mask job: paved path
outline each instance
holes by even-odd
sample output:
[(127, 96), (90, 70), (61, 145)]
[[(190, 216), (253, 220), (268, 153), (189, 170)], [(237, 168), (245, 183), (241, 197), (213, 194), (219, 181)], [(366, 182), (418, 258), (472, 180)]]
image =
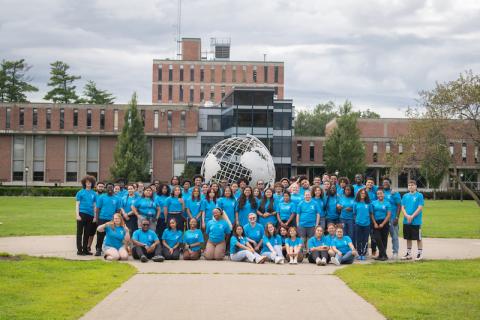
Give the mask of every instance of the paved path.
[[(338, 278), (331, 274), (338, 268), (332, 265), (321, 267), (305, 263), (294, 266), (288, 265), (236, 263), (226, 260), (221, 262), (199, 261), (167, 261), (163, 263), (143, 263), (129, 260), (140, 271), (86, 314), (82, 319), (158, 319), (161, 311), (162, 318), (179, 319), (216, 319), (220, 318), (237, 319), (283, 319), (287, 318), (306, 319), (333, 318), (340, 319), (383, 319), (382, 315), (370, 304), (351, 290)], [(0, 251), (15, 254), (23, 253), (35, 256), (51, 256), (69, 259), (90, 260), (96, 257), (78, 257), (75, 253), (75, 236), (40, 236), (38, 237), (20, 237), (0, 238)], [(430, 238), (424, 240), (425, 259), (459, 259), (480, 257), (480, 239), (436, 239)], [(313, 310), (321, 310), (320, 316)], [(337, 311), (340, 305), (343, 312)], [(186, 307), (189, 303), (192, 307)]]

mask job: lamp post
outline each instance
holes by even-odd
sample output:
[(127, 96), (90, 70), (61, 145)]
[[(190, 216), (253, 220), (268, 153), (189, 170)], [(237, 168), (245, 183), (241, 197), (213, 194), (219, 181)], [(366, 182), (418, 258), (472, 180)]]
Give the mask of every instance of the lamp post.
[[(463, 203), (463, 189), (461, 183), (459, 183), (460, 187), (460, 199)], [(463, 182), (463, 176), (464, 176), (463, 172), (461, 173), (460, 174), (460, 182)]]
[(28, 183), (28, 176), (29, 168), (27, 165), (24, 169), (25, 173), (25, 192), (27, 191)]
[(150, 178), (150, 182), (154, 181), (153, 180), (153, 169), (151, 166), (149, 170)]

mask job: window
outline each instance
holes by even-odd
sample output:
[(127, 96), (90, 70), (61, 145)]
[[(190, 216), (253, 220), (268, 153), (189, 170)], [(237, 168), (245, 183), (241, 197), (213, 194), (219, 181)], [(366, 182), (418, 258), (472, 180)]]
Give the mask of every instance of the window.
[(185, 142), (185, 138), (179, 138), (175, 137), (173, 140), (173, 144), (174, 148), (173, 149), (174, 157), (174, 161), (185, 160), (186, 156), (185, 147), (186, 149)]
[(210, 76), (212, 84), (213, 83), (215, 82), (215, 66), (211, 66)]
[(264, 66), (264, 83), (267, 83), (268, 81), (268, 66)]
[(238, 117), (237, 123), (239, 127), (271, 127), (273, 120), (272, 118), (273, 114), (273, 110), (263, 110), (239, 109), (234, 111), (234, 116)]
[(173, 81), (173, 65), (169, 65), (169, 68), (168, 81)]
[(141, 110), (140, 112), (141, 114), (142, 124), (145, 128), (145, 126), (146, 111), (145, 110)]
[(297, 160), (301, 160), (302, 156), (302, 143), (301, 141), (297, 141)]
[(449, 148), (450, 156), (453, 157), (454, 155), (454, 144), (452, 143), (450, 143)]
[(233, 66), (232, 69), (232, 82), (236, 82), (236, 66)]
[(221, 86), (221, 97), (222, 101), (225, 96), (225, 86)]
[(13, 154), (12, 161), (13, 159), (12, 170), (12, 181), (22, 181), (24, 178), (24, 174), (25, 166), (24, 168), (25, 146), (25, 136), (13, 136)]
[(391, 146), (390, 142), (386, 142), (385, 150), (388, 155), (391, 151)]
[(67, 137), (66, 156), (66, 182), (77, 182), (78, 160), (78, 137), (72, 136)]
[(477, 144), (474, 149), (474, 153), (475, 163), (479, 163), (479, 156), (478, 158), (479, 152), (479, 148)]
[(204, 70), (204, 66), (201, 66), (200, 73), (200, 82), (204, 82), (204, 77), (205, 75)]
[(219, 115), (208, 115), (207, 118), (207, 131), (221, 131), (221, 116)]
[(290, 130), (291, 128), (291, 112), (274, 112), (273, 115), (273, 128), (276, 130)]
[(45, 150), (45, 137), (43, 136), (34, 136), (33, 157), (33, 181), (44, 181), (44, 170)]
[(242, 82), (244, 82), (245, 84), (247, 76), (246, 71), (246, 66), (244, 66), (246, 65), (242, 66)]
[(73, 126), (74, 128), (78, 127), (78, 109), (74, 109), (73, 112)]
[(222, 135), (222, 137), (202, 136), (201, 139), (201, 155), (204, 156), (205, 156), (216, 143), (224, 139)]
[(186, 112), (187, 111), (181, 111), (180, 118), (180, 127), (181, 129), (185, 129)]
[(190, 86), (189, 98), (189, 102), (192, 103), (194, 102), (194, 87), (192, 86)]
[(466, 143), (462, 143), (462, 152), (461, 150), (462, 156), (462, 162), (465, 163), (467, 162), (467, 147)]
[(215, 100), (215, 88), (216, 87), (212, 86), (210, 88), (210, 101), (214, 102)]
[(252, 78), (253, 82), (256, 83), (257, 81), (257, 66), (255, 66), (253, 67)]
[(114, 131), (117, 131), (118, 129), (118, 111), (116, 108), (114, 111), (114, 121), (113, 128), (114, 126)]
[(33, 112), (32, 123), (33, 127), (36, 127), (38, 124), (38, 110), (37, 108), (33, 108)]
[(103, 130), (105, 129), (105, 109), (101, 109), (100, 112), (100, 129)]
[(159, 125), (159, 114), (158, 110), (155, 110), (154, 113), (154, 129), (158, 129)]
[(278, 88), (276, 85), (274, 88), (274, 95), (277, 96), (278, 94)]
[(226, 66), (222, 66), (222, 74), (221, 79), (222, 77), (221, 81), (223, 82), (226, 82)]
[(326, 160), (325, 159), (326, 144), (325, 146), (325, 144), (322, 144), (322, 161)]
[(379, 143), (375, 142), (373, 144), (373, 159), (372, 159), (375, 164), (378, 160), (378, 144)]
[(190, 68), (190, 81), (193, 82), (194, 82), (194, 65), (191, 65)]
[(99, 141), (98, 137), (87, 137), (87, 160), (86, 173), (95, 177), (96, 179), (98, 176), (98, 162), (99, 154), (98, 156), (99, 148)]
[(157, 93), (158, 97), (157, 100), (160, 101), (162, 100), (162, 85), (158, 85), (157, 88)]
[(170, 129), (172, 128), (172, 111), (168, 111), (167, 114), (167, 128)]
[(179, 101), (182, 102), (183, 102), (184, 98), (184, 89), (183, 85), (180, 85), (179, 88)]
[(202, 85), (200, 88), (200, 101), (203, 102), (204, 100), (204, 88)]
[(8, 107), (6, 109), (6, 129), (10, 129), (11, 123), (11, 109), (12, 108)]
[(91, 109), (87, 109), (87, 115), (86, 124), (87, 128), (91, 128), (92, 126), (92, 111)]
[(19, 111), (19, 126), (22, 126), (23, 128), (24, 124), (24, 116), (25, 110), (24, 108), (20, 108)]
[(314, 153), (315, 151), (314, 142), (310, 142), (310, 146), (309, 151), (310, 161), (314, 161)]
[(398, 146), (398, 152), (399, 154), (403, 154), (403, 144), (400, 143)]
[(158, 68), (158, 81), (162, 81), (163, 77), (162, 72), (163, 74), (162, 70), (163, 72), (162, 67), (162, 65), (159, 65)]
[(404, 172), (398, 175), (398, 188), (407, 188), (408, 186), (408, 173), (406, 172)]
[(49, 107), (46, 111), (46, 129), (50, 129), (51, 127), (51, 110)]
[(279, 68), (280, 67), (276, 66), (274, 68), (274, 82), (277, 83), (279, 82)]
[(182, 65), (180, 65), (179, 76), (179, 81), (184, 81), (184, 66)]
[(173, 87), (174, 86), (170, 85), (168, 87), (168, 100), (171, 101), (172, 101), (173, 93)]
[(60, 129), (64, 129), (65, 117), (65, 111), (62, 107), (60, 110), (60, 121), (59, 125)]
[(291, 157), (291, 151), (292, 145), (290, 136), (284, 136), (282, 137), (273, 137), (273, 150), (272, 155), (275, 157)]

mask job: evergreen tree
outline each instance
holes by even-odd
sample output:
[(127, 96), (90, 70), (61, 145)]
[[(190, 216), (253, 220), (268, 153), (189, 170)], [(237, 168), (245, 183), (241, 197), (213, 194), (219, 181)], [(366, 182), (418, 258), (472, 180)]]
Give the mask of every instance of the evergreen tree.
[(34, 92), (39, 89), (29, 83), (31, 79), (26, 76), (26, 72), (31, 68), (28, 64), (26, 64), (24, 59), (13, 61), (9, 61), (3, 60), (1, 64), (0, 73), (0, 102), (27, 102), (26, 92)]
[(45, 95), (44, 99), (53, 101), (55, 103), (59, 102), (62, 103), (79, 103), (79, 98), (75, 92), (76, 86), (73, 85), (73, 82), (81, 78), (80, 76), (69, 75), (67, 72), (70, 67), (69, 65), (61, 61), (57, 61), (50, 64), (51, 68), (50, 75), (51, 73), (50, 81), (47, 85), (54, 88)]
[(100, 90), (96, 87), (96, 83), (93, 81), (89, 80), (85, 86), (84, 90), (84, 94), (86, 103), (91, 104), (113, 104), (115, 99), (115, 97), (110, 93), (105, 90)]
[(144, 127), (137, 108), (137, 98), (136, 93), (134, 93), (125, 114), (123, 127), (115, 148), (114, 157), (114, 162), (110, 169), (113, 180), (124, 179), (128, 181), (145, 181), (148, 177), (148, 152), (146, 147), (147, 139), (144, 132)]
[(366, 170), (365, 159), (365, 151), (364, 146), (360, 139), (360, 132), (356, 125), (358, 116), (358, 114), (351, 111), (346, 104), (340, 111), (343, 114), (337, 118), (337, 126), (327, 138), (325, 148), (325, 152), (324, 156), (326, 168), (329, 172), (334, 172), (338, 170), (341, 176), (345, 176), (352, 179), (356, 173), (362, 173)]

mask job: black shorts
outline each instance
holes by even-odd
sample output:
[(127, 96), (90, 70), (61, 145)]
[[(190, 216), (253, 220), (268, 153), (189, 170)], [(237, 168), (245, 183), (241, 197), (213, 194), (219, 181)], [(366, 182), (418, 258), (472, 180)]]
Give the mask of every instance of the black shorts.
[(421, 226), (420, 225), (416, 225), (404, 224), (403, 227), (403, 236), (405, 240), (422, 240), (421, 230)]

